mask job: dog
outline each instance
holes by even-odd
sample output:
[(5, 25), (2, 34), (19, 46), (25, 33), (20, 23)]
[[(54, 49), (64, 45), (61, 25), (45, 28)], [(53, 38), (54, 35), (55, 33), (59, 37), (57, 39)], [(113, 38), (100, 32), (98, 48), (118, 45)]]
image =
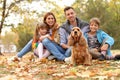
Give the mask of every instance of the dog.
[(70, 59), (71, 59), (70, 62), (71, 64), (76, 65), (81, 65), (79, 64), (87, 65), (91, 65), (92, 63), (92, 57), (89, 52), (88, 49), (88, 45), (79, 27), (73, 27), (69, 37), (68, 40), (68, 45), (73, 47), (72, 48)]

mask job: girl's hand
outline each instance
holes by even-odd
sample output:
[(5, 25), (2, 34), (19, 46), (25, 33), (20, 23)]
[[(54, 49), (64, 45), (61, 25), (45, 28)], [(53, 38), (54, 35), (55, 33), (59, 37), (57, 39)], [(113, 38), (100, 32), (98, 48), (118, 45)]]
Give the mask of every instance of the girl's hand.
[(45, 38), (49, 37), (49, 35), (44, 35), (46, 36), (42, 36), (38, 39), (41, 41)]
[(44, 36), (41, 36), (39, 39), (41, 42), (44, 38)]
[(101, 51), (107, 50), (109, 46), (109, 44), (105, 44), (101, 47)]

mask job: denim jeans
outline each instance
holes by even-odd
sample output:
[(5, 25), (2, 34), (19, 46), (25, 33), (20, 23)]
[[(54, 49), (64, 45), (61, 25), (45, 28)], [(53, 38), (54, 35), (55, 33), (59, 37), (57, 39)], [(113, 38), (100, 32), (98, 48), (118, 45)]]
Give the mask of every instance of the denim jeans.
[(64, 60), (67, 56), (64, 55), (69, 53), (69, 49), (68, 51), (66, 50), (56, 43), (52, 41), (47, 38), (45, 38), (42, 42), (44, 46), (48, 49), (48, 51), (54, 55), (58, 60)]
[(21, 51), (17, 53), (17, 56), (21, 58), (23, 56), (28, 52), (32, 50), (32, 38), (24, 47)]
[(67, 49), (65, 53), (66, 58), (67, 57), (70, 57), (71, 55), (71, 51), (72, 47), (71, 47)]

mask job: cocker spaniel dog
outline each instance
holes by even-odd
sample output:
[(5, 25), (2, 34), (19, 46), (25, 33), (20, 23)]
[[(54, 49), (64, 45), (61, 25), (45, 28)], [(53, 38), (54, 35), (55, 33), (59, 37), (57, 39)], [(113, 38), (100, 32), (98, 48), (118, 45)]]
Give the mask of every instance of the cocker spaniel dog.
[(76, 65), (82, 64), (85, 65), (91, 65), (92, 61), (92, 57), (89, 52), (88, 50), (88, 46), (86, 41), (79, 27), (73, 27), (70, 35), (68, 39), (68, 45), (73, 47), (72, 48), (70, 59), (71, 59), (70, 62), (71, 64)]

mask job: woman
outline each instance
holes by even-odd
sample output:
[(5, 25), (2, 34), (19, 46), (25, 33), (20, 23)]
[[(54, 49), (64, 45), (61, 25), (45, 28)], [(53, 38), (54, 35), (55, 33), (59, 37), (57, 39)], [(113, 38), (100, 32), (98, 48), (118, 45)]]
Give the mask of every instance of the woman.
[[(49, 25), (47, 26), (51, 29), (49, 31), (52, 38), (52, 40), (50, 40), (47, 38), (42, 38), (43, 41), (42, 42), (43, 44), (48, 50), (49, 51), (59, 60), (64, 60), (65, 56), (66, 55), (62, 55), (64, 54), (66, 50), (64, 49), (56, 43), (54, 37), (55, 39), (54, 35), (55, 37), (55, 33), (58, 29), (59, 28), (57, 22), (56, 24), (56, 19), (54, 14), (51, 12), (47, 12), (49, 13), (46, 13), (43, 19), (43, 22), (47, 25)], [(31, 39), (19, 53), (17, 53), (17, 55), (12, 59), (16, 59), (16, 57), (19, 61), (20, 59), (21, 58), (28, 52), (32, 50), (32, 41)], [(55, 51), (51, 51), (48, 45), (47, 47), (45, 43), (47, 42), (45, 41), (50, 41), (49, 45), (50, 44), (52, 44), (52, 47), (50, 47), (55, 49)]]
[(50, 53), (54, 55), (57, 59), (63, 61), (67, 56), (68, 58), (67, 54), (70, 53), (70, 49), (65, 49), (58, 44), (56, 40), (55, 42), (56, 38), (55, 40), (56, 36), (55, 38), (56, 33), (55, 33), (58, 29), (59, 27), (56, 22), (56, 19), (53, 13), (49, 12), (44, 16), (44, 22), (49, 26), (50, 30), (51, 37), (54, 39), (50, 40), (48, 38), (44, 38), (42, 41), (43, 45), (47, 48)]

